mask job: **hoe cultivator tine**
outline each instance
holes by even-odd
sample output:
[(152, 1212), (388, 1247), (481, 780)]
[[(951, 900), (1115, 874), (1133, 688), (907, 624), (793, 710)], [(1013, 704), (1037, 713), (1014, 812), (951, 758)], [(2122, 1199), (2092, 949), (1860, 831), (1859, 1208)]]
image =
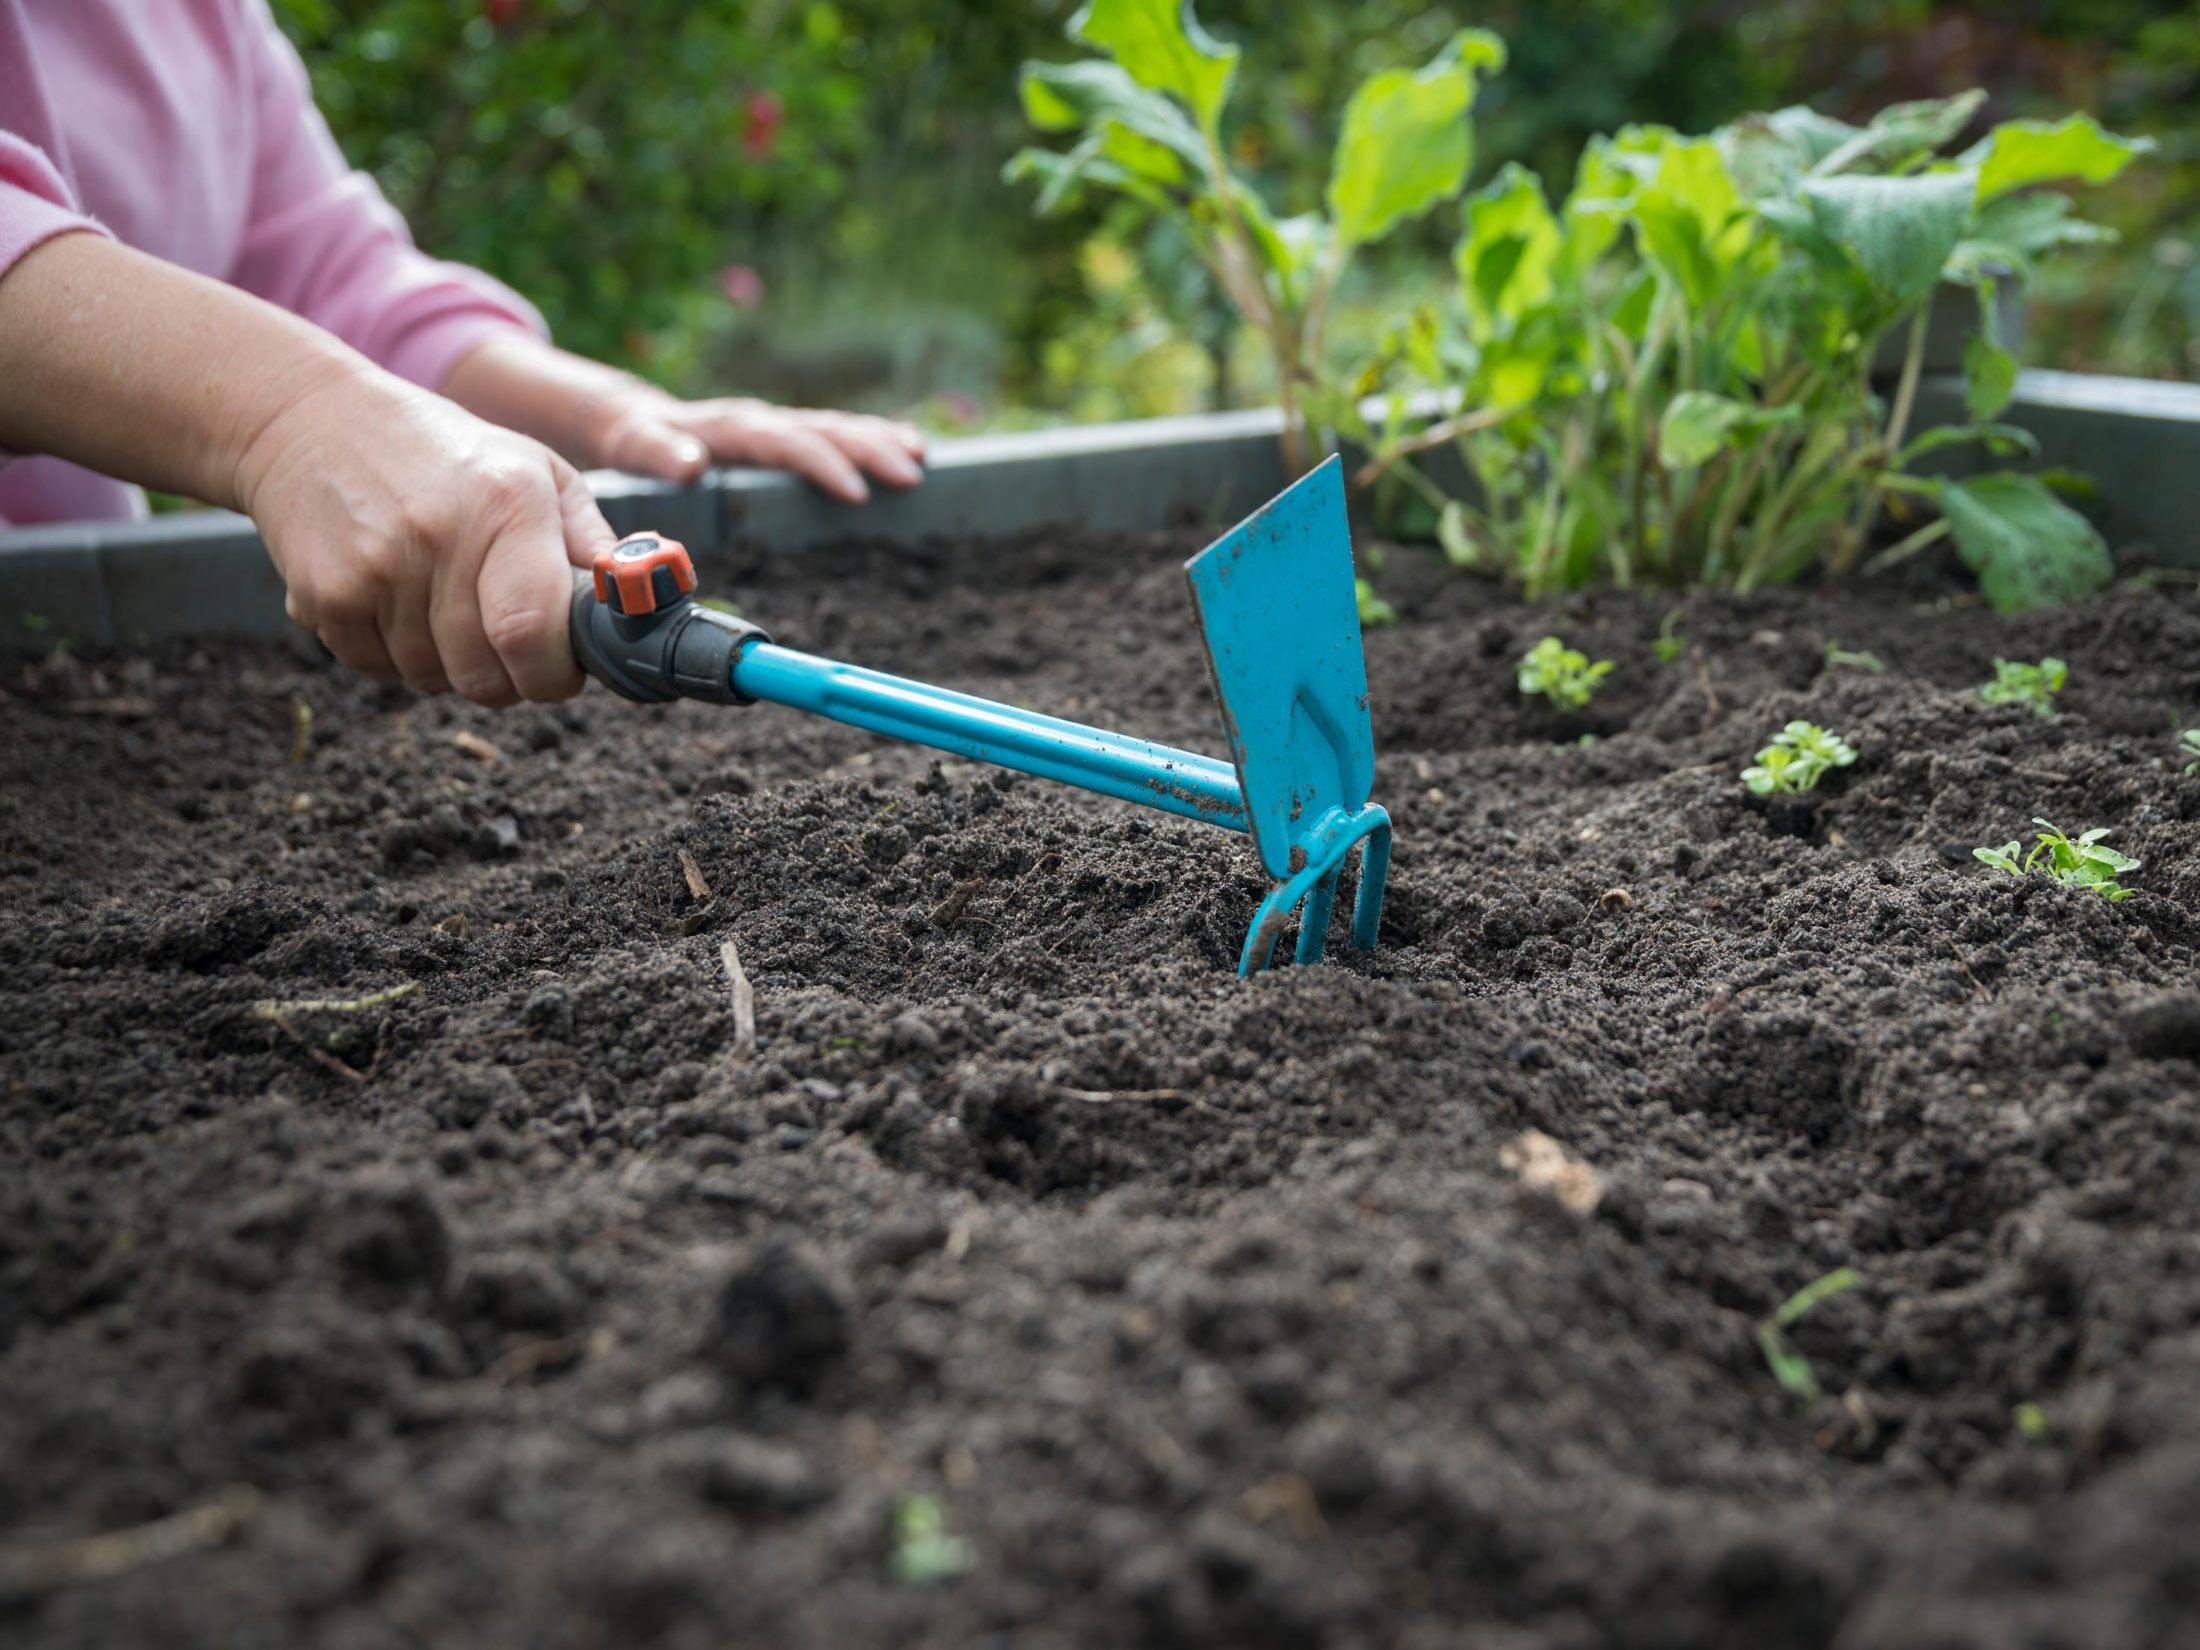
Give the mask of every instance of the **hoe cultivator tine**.
[(1187, 574), (1251, 834), (1264, 868), (1280, 881), (1254, 918), (1239, 965), (1245, 975), (1267, 966), (1283, 928), (1299, 912), (1298, 963), (1322, 958), (1339, 874), (1355, 847), (1362, 849), (1353, 942), (1369, 950), (1376, 942), (1389, 854), (1388, 813), (1370, 801), (1374, 775), (1373, 733), (1340, 460), (1331, 459), (1186, 564)]

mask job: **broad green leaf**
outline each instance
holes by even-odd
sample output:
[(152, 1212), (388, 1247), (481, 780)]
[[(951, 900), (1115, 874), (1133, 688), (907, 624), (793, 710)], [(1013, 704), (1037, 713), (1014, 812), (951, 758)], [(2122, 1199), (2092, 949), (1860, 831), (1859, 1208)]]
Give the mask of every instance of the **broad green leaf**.
[(1769, 410), (1757, 404), (1702, 391), (1685, 391), (1673, 397), (1659, 421), (1658, 454), (1660, 463), (1671, 470), (1699, 466), (1742, 437), (1774, 424), (1796, 422), (1802, 410), (1793, 404)]
[(1501, 41), (1482, 30), (1466, 30), (1457, 35), (1433, 61), (1417, 73), (1393, 68), (1370, 76), (1353, 95), (1347, 107), (1332, 166), (1327, 200), (1340, 243), (1352, 248), (1378, 240), (1396, 226), (1455, 196), (1464, 185), (1472, 160), (1472, 133), (1468, 118), (1480, 74), (1498, 72), (1506, 59)]
[(1003, 181), (1011, 183), (1034, 181), (1041, 187), (1033, 208), (1038, 216), (1049, 216), (1075, 203), (1084, 184), (1093, 184), (1115, 189), (1158, 209), (1166, 209), (1170, 202), (1156, 187), (1105, 158), (1106, 131), (1093, 133), (1065, 154), (1031, 147), (1020, 151), (1003, 167)]
[(1044, 131), (1112, 125), (1169, 150), (1195, 169), (1204, 163), (1204, 148), (1198, 132), (1181, 110), (1162, 96), (1139, 85), (1125, 70), (1115, 64), (1091, 60), (1065, 65), (1031, 63), (1024, 66), (1020, 83), (1027, 117)]
[(1937, 151), (1962, 131), (1986, 98), (1982, 90), (1971, 90), (1951, 97), (1893, 105), (1879, 112), (1867, 127), (1821, 158), (1812, 169), (1820, 177), (1840, 174), (1865, 163), (1888, 171)]
[(1806, 106), (1796, 105), (1777, 110), (1763, 118), (1764, 124), (1801, 155), (1806, 165), (1814, 165), (1857, 134), (1858, 129), (1846, 122), (1820, 114)]
[(1978, 240), (2006, 245), (2024, 254), (2035, 254), (2064, 244), (2098, 244), (2117, 240), (2116, 231), (2072, 215), (2072, 201), (2058, 192), (2039, 192), (2006, 195), (1977, 210), (1968, 234)]
[(1436, 534), (1440, 546), (1448, 562), (1455, 567), (1470, 568), (1478, 565), (1482, 559), (1482, 551), (1472, 532), (1467, 506), (1459, 500), (1453, 499), (1446, 502), (1438, 518)]
[(2091, 114), (2077, 113), (2053, 123), (2024, 119), (2001, 124), (1962, 157), (1966, 164), (1978, 167), (1977, 201), (1983, 205), (2011, 191), (2044, 182), (2074, 178), (2095, 186), (2117, 176), (2131, 160), (2155, 148), (2152, 138), (2125, 138), (2104, 130)]
[(1509, 163), (1489, 184), (1469, 198), (1464, 210), (1465, 231), (1454, 253), (1470, 314), (1478, 332), (1486, 334), (1549, 301), (1555, 289), (1553, 268), (1562, 244), (1561, 232), (1547, 205), (1539, 177), (1516, 163)]
[(1198, 23), (1189, 0), (1092, 0), (1070, 21), (1070, 36), (1109, 54), (1140, 86), (1173, 96), (1191, 110), (1207, 133), (1216, 133), (1240, 55), (1239, 48), (1216, 42)]
[(1565, 226), (1565, 263), (1576, 275), (1588, 271), (1621, 234), (1625, 208), (1640, 183), (1636, 176), (1618, 163), (1609, 140), (1600, 136), (1590, 140), (1579, 160), (1574, 184), (1560, 212)]
[(1719, 290), (1722, 274), (1749, 237), (1745, 223), (1736, 234), (1730, 233), (1743, 204), (1716, 143), (1709, 139), (1668, 140), (1652, 180), (1636, 197), (1632, 210), (1647, 256), (1677, 278), (1690, 303), (1699, 307), (1710, 302)]
[(1937, 490), (1939, 502), (1950, 523), (1960, 556), (1979, 579), (1981, 592), (1997, 611), (2014, 612), (2072, 599), (2099, 589), (2107, 583), (2114, 572), (2107, 549), (2090, 523), (2056, 499), (2035, 476), (1997, 472), (1964, 481), (1943, 483)]
[(1913, 303), (1930, 292), (1961, 235), (1970, 213), (1974, 184), (1968, 172), (1946, 172), (1904, 177), (1839, 176), (1814, 179), (1805, 185), (1804, 194), (1819, 229), (1849, 250), (1882, 295), (1900, 306)]

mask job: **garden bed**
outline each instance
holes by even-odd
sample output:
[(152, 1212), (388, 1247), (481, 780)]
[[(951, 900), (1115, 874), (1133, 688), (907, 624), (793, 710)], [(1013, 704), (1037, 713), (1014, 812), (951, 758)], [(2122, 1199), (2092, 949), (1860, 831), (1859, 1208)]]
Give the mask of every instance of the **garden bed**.
[[(1241, 983), (1230, 968), (1262, 881), (1244, 839), (953, 763), (790, 713), (581, 702), (493, 715), (369, 686), (273, 643), (184, 643), (11, 670), (0, 719), (0, 1638), (25, 1645), (966, 1644), (2148, 1646), (2189, 1640), (2200, 1529), (2200, 785), (2167, 762), (2174, 717), (2200, 704), (2200, 601), (2177, 585), (2003, 621), (1922, 582), (1861, 597), (1691, 597), (1671, 664), (1652, 648), (1671, 600), (1597, 594), (1537, 609), (1399, 554), (1383, 582), (1406, 622), (1368, 637), (1381, 778), (1399, 833), (1381, 950)], [(1221, 744), (1176, 560), (1200, 539), (1033, 537), (1007, 545), (705, 565), (784, 641), (1205, 750)], [(1833, 726), (1862, 750), (1795, 835), (1776, 832), (1736, 775), (1795, 716)], [(2141, 859), (2125, 904), (1975, 863), (2040, 813)], [(1547, 632), (1620, 666), (1578, 722), (1520, 699), (1513, 662)], [(1792, 1328), (1827, 1397), (1809, 1411), (1771, 1375), (1756, 1330), (1794, 1291), (1845, 1265), (1860, 1277)], [(2071, 663), (2057, 718), (1978, 702), (1994, 655)], [(737, 1051), (720, 948), (735, 939), (754, 987), (758, 1049)], [(418, 986), (376, 1008), (255, 1014), (263, 999), (359, 999)], [(964, 1549), (909, 1539), (930, 1502)], [(1877, 655), (1886, 675), (1826, 664), (1827, 642)]]

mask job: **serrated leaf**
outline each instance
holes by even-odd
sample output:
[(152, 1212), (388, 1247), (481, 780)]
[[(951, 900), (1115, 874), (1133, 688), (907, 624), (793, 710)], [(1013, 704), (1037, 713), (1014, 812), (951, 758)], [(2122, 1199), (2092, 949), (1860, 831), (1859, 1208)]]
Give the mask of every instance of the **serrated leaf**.
[(1878, 292), (1894, 304), (1907, 305), (1928, 295), (1962, 234), (1971, 209), (1974, 187), (1971, 175), (1962, 171), (1901, 177), (1819, 177), (1806, 184), (1803, 192), (1819, 229), (1850, 252)]
[(2114, 571), (2105, 545), (2089, 522), (2055, 498), (2035, 476), (1999, 472), (1962, 481), (1943, 482), (1936, 491), (1961, 557), (1979, 579), (1982, 594), (1997, 611), (2014, 612), (2075, 598), (2104, 587)]
[(1092, 0), (1070, 21), (1070, 36), (1109, 54), (1142, 87), (1174, 97), (1191, 110), (1206, 131), (1216, 132), (1240, 55), (1239, 48), (1215, 41), (1198, 22), (1189, 0)]
[(2076, 113), (2054, 123), (2021, 119), (2001, 124), (1963, 156), (1964, 163), (1978, 167), (1977, 201), (1982, 205), (2013, 191), (2035, 184), (2070, 179), (2096, 185), (2114, 178), (2134, 159), (2155, 149), (2151, 137), (2126, 138), (2106, 131), (2091, 114)]
[(1480, 73), (1501, 70), (1506, 57), (1502, 43), (1482, 30), (1461, 31), (1423, 70), (1382, 70), (1364, 81), (1349, 101), (1335, 152), (1327, 200), (1339, 241), (1351, 248), (1378, 240), (1396, 226), (1457, 195), (1464, 185), (1472, 160), (1472, 131), (1468, 120)]
[(1555, 289), (1553, 270), (1563, 239), (1536, 175), (1516, 163), (1509, 163), (1491, 182), (1468, 199), (1464, 212), (1465, 230), (1454, 252), (1470, 315), (1479, 331), (1486, 334), (1549, 301)]

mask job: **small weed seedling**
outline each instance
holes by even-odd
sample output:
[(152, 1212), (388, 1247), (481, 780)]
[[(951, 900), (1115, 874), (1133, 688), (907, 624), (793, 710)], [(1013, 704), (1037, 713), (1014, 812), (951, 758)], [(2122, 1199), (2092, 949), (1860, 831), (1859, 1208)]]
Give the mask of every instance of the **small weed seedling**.
[(1752, 793), (1762, 796), (1803, 793), (1814, 789), (1829, 771), (1855, 764), (1859, 752), (1834, 733), (1801, 720), (1789, 722), (1773, 742), (1758, 753), (1755, 764), (1743, 772), (1743, 782)]
[(2136, 891), (2122, 887), (2117, 878), (2141, 867), (2141, 862), (2101, 845), (2110, 829), (2101, 827), (2071, 839), (2047, 820), (2035, 817), (2033, 824), (2042, 827), (2035, 847), (2020, 860), (2021, 843), (2012, 841), (1999, 848), (1981, 847), (1974, 849), (1976, 859), (2019, 877), (2039, 869), (2066, 884), (2089, 887), (2114, 902), (2130, 898)]
[(1823, 1394), (1811, 1363), (1788, 1342), (1786, 1332), (1820, 1303), (1855, 1286), (1861, 1280), (1852, 1267), (1842, 1267), (1828, 1273), (1796, 1292), (1756, 1327), (1757, 1340), (1774, 1378), (1806, 1409), (1816, 1406)]
[(1546, 636), (1519, 661), (1518, 688), (1523, 695), (1541, 695), (1563, 710), (1582, 710), (1590, 704), (1599, 683), (1615, 668), (1611, 660), (1590, 661), (1582, 652), (1569, 648), (1556, 636)]
[[(2200, 728), (2185, 730), (2181, 736), (2181, 754), (2200, 758)], [(2187, 764), (2183, 771), (2187, 777), (2200, 772), (2200, 760), (2196, 760)]]
[(894, 1507), (891, 1570), (897, 1580), (912, 1585), (931, 1585), (960, 1576), (970, 1568), (972, 1560), (967, 1542), (947, 1532), (945, 1510), (936, 1498), (924, 1495), (904, 1496)]
[(1829, 668), (1854, 668), (1875, 676), (1885, 676), (1887, 667), (1876, 655), (1868, 651), (1852, 651), (1843, 649), (1837, 641), (1830, 640), (1825, 644), (1824, 657)]
[(1979, 688), (1980, 698), (1990, 704), (2028, 704), (2038, 717), (2055, 715), (2055, 702), (2067, 679), (2067, 665), (2059, 659), (2045, 658), (2035, 665), (1995, 658), (1995, 679)]
[(1371, 628), (1394, 625), (1397, 621), (1397, 615), (1393, 606), (1380, 596), (1367, 578), (1355, 578), (1355, 596), (1359, 619), (1364, 627)]
[(1681, 616), (1681, 610), (1677, 608), (1667, 612), (1661, 622), (1659, 633), (1652, 644), (1656, 657), (1661, 664), (1673, 664), (1681, 657), (1687, 645), (1686, 638), (1678, 632), (1677, 622)]

